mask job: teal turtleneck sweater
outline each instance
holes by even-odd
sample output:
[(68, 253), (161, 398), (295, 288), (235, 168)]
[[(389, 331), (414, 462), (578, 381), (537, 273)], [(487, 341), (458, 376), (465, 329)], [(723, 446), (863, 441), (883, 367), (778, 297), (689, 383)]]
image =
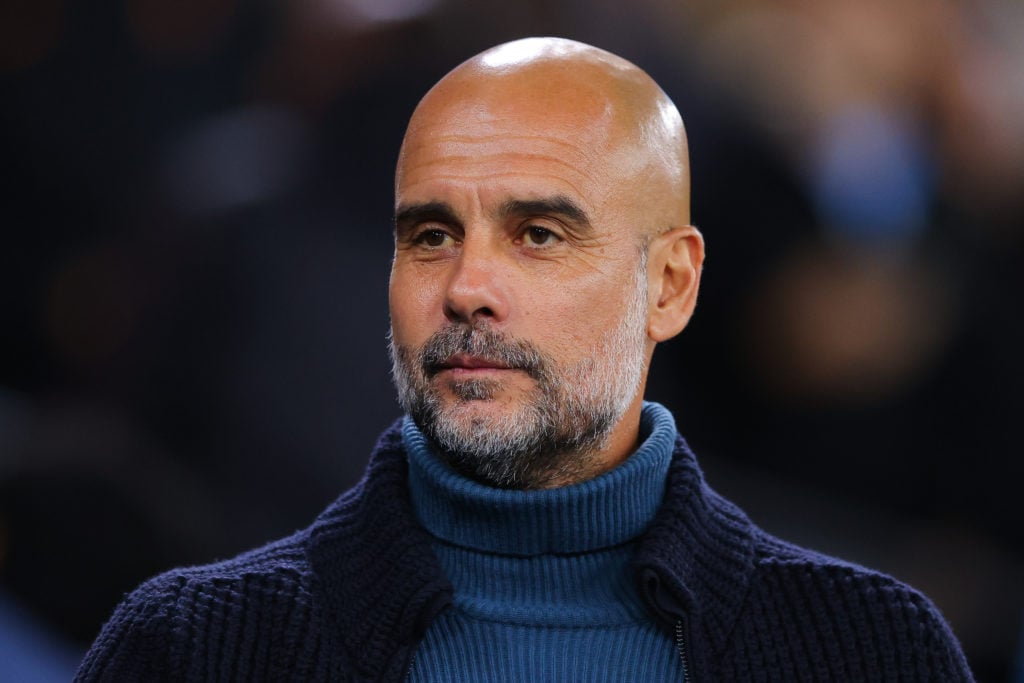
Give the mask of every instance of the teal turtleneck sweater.
[(409, 481), (415, 514), (434, 538), (434, 549), (454, 589), (454, 603), (433, 622), (416, 652), (410, 681), (470, 681), (546, 680), (557, 681), (681, 681), (683, 676), (673, 639), (652, 622), (637, 592), (630, 565), (636, 542), (653, 518), (661, 502), (676, 434), (673, 416), (659, 404), (644, 403), (640, 431), (642, 445), (625, 463), (595, 479), (568, 487), (536, 491), (500, 490), (476, 483), (455, 472), (440, 459), (409, 417), (403, 423), (403, 440), (410, 459)]

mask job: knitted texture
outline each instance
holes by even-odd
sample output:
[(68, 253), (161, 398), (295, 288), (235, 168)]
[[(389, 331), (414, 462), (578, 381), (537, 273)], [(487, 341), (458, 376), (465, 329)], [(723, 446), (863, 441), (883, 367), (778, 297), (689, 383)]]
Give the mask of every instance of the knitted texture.
[[(402, 681), (427, 628), (451, 601), (452, 589), (432, 549), (430, 536), (417, 523), (409, 499), (406, 461), (398, 422), (381, 437), (362, 481), (332, 504), (308, 529), (231, 560), (202, 567), (177, 569), (145, 582), (118, 607), (83, 660), (76, 681), (286, 680), (305, 681)], [(972, 681), (957, 641), (934, 606), (925, 597), (890, 577), (786, 544), (757, 529), (737, 508), (709, 490), (686, 443), (677, 438), (663, 503), (635, 553), (634, 568), (640, 592), (652, 614), (669, 634), (678, 626), (689, 654), (692, 681)]]
[(434, 549), (454, 589), (454, 604), (433, 622), (417, 652), (409, 681), (503, 681), (544, 679), (556, 681), (682, 681), (682, 670), (673, 637), (655, 624), (639, 595), (630, 565), (638, 538), (651, 523), (662, 501), (676, 433), (673, 416), (660, 405), (646, 404), (640, 420), (641, 446), (625, 463), (593, 479), (561, 488), (523, 492), (497, 489), (477, 483), (452, 470), (436, 453), (409, 418), (402, 431), (410, 463), (409, 483), (414, 509), (426, 529), (435, 537)]

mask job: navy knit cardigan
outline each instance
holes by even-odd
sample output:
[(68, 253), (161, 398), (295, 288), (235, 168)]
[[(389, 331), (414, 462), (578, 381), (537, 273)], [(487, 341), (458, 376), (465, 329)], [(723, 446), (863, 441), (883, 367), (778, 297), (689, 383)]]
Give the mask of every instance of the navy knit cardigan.
[[(431, 549), (431, 539), (414, 518), (406, 483), (407, 463), (398, 422), (382, 435), (362, 481), (332, 504), (309, 528), (233, 559), (211, 565), (173, 570), (145, 582), (117, 608), (83, 661), (76, 681), (192, 680), (401, 681), (415, 649), (431, 620), (451, 602), (452, 590)], [(926, 598), (893, 578), (785, 543), (754, 526), (741, 511), (708, 488), (690, 450), (678, 438), (664, 501), (635, 558), (637, 579), (652, 616), (682, 642), (691, 681), (968, 681), (973, 680), (958, 643), (936, 608)]]

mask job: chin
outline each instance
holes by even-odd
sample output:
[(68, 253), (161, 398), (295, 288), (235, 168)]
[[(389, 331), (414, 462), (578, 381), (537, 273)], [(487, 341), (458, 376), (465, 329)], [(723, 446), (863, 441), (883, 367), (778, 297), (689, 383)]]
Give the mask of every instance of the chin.
[(524, 419), (532, 411), (529, 403), (520, 391), (501, 391), (482, 397), (461, 395), (447, 391), (441, 402), (441, 417), (448, 419), (465, 422), (466, 426), (507, 420), (518, 421)]

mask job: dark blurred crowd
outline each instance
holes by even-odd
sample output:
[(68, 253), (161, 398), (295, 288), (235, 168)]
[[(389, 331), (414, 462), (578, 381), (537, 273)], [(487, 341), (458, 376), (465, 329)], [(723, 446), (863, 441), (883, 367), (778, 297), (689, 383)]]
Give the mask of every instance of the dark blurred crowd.
[(0, 154), (3, 161), (0, 263), (0, 638), (2, 680), (63, 680), (124, 592), (161, 569), (224, 557), (300, 527), (359, 476), (377, 434), (397, 416), (385, 348), (393, 166), (405, 122), (422, 93), (450, 67), (489, 45), (527, 35), (564, 35), (615, 51), (649, 71), (680, 107), (691, 139), (694, 221), (706, 236), (708, 255), (700, 304), (690, 328), (656, 352), (648, 396), (672, 407), (712, 481), (773, 532), (893, 573), (929, 593), (955, 627), (980, 681), (1024, 680), (1017, 655), (1024, 623), (1024, 449), (1016, 438), (1024, 404), (1024, 50), (1024, 5), (1015, 0), (704, 0), (472, 2), (468, 0), (205, 0), (74, 3), (57, 0), (14, 0), (0, 6)]

